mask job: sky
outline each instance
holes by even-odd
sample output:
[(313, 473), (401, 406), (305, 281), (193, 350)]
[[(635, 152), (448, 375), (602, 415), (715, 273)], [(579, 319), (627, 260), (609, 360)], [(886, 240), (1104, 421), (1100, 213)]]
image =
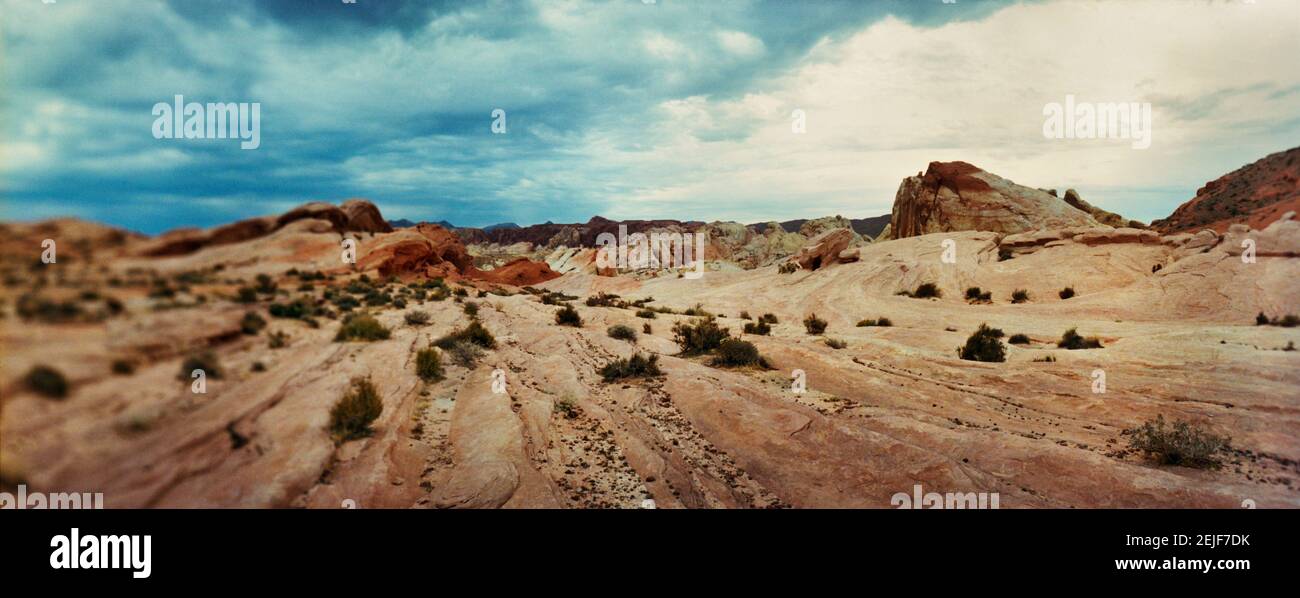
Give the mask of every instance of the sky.
[[(889, 213), (900, 181), (936, 161), (962, 160), (1029, 187), (1076, 189), (1092, 204), (1144, 221), (1166, 216), (1205, 182), (1300, 141), (1300, 1), (1292, 0), (955, 0), (693, 0), (408, 2), (372, 0), (0, 0), (0, 220), (77, 216), (151, 234), (182, 226), (213, 226), (242, 218), (282, 212), (307, 201), (364, 197), (377, 203), (386, 217), (480, 226), (496, 223), (584, 222), (592, 217), (757, 222), (826, 216), (867, 217)], [(242, 150), (237, 139), (156, 138), (154, 105), (178, 95), (189, 101), (259, 104), (259, 147)], [(1044, 108), (1071, 96), (1081, 103), (1149, 103), (1151, 147), (1137, 150), (1128, 139), (1057, 139), (1044, 136)]]

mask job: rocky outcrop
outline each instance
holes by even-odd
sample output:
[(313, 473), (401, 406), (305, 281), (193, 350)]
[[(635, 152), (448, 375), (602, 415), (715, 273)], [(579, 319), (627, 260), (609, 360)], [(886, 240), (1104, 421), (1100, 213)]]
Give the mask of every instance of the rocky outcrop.
[(1152, 221), (1151, 227), (1164, 233), (1179, 232), (1192, 232), (1207, 228), (1223, 234), (1232, 223), (1243, 223), (1255, 229), (1263, 229), (1287, 212), (1300, 210), (1300, 146), (1285, 151), (1272, 154), (1210, 182), (1198, 190), (1195, 197), (1177, 208), (1168, 218)]
[[(1134, 220), (1129, 220), (1117, 214), (1102, 209), (1092, 205), (1081, 198), (1076, 190), (1068, 188), (1063, 198), (1065, 202), (1074, 207), (1089, 214), (1100, 223), (1111, 227), (1146, 228), (1141, 222)], [(1053, 189), (1050, 194), (1056, 197)]]
[(390, 232), (394, 229), (382, 218), (377, 207), (367, 200), (353, 199), (345, 202), (341, 207), (323, 202), (310, 202), (297, 207), (279, 216), (267, 216), (243, 220), (209, 229), (186, 228), (169, 231), (136, 247), (134, 253), (139, 256), (148, 257), (176, 256), (192, 253), (206, 247), (238, 243), (266, 236), (297, 220), (312, 219), (329, 222), (334, 231), (341, 233), (350, 232), (364, 232), (375, 233)]
[(850, 245), (856, 236), (850, 228), (832, 228), (809, 240), (792, 259), (802, 270), (811, 271), (840, 261), (841, 255)]
[(1016, 184), (964, 162), (932, 162), (925, 173), (904, 179), (896, 194), (889, 231), (890, 237), (896, 239), (938, 232), (971, 230), (1007, 233), (1020, 233), (1034, 230), (1099, 225), (1097, 221), (1089, 214), (1044, 191)]
[(358, 253), (357, 267), (362, 272), (375, 271), (382, 277), (392, 276), (405, 277), (417, 276), (430, 277), (456, 277), (474, 270), (472, 258), (456, 235), (438, 225), (422, 223), (414, 227), (402, 229), (376, 238), (372, 241), (365, 243)]

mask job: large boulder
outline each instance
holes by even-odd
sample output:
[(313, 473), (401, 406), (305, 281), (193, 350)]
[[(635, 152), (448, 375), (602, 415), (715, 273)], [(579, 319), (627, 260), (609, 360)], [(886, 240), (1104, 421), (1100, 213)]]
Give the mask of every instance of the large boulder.
[(897, 239), (939, 232), (971, 230), (990, 231), (1010, 234), (1045, 229), (1073, 227), (1095, 227), (1099, 224), (1093, 216), (1044, 191), (1016, 184), (964, 162), (932, 162), (925, 173), (904, 179), (897, 192), (889, 230), (890, 238)]
[(843, 228), (834, 228), (824, 232), (810, 240), (802, 247), (793, 259), (804, 270), (814, 270), (839, 261), (841, 252), (845, 251), (853, 241), (855, 235), (851, 229)]
[(378, 208), (372, 202), (362, 199), (349, 199), (342, 204), (341, 209), (346, 216), (346, 230), (360, 232), (382, 233), (393, 232), (393, 228), (382, 216)]

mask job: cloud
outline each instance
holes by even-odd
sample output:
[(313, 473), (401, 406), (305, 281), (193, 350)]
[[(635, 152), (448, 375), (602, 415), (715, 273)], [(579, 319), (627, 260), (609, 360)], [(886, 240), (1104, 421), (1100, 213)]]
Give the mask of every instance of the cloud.
[[(61, 0), (55, 4), (0, 0), (4, 95), (0, 99), (0, 195), (22, 215), (73, 214), (153, 232), (175, 226), (217, 224), (314, 199), (373, 198), (389, 216), (479, 225), (497, 222), (586, 221), (590, 216), (762, 220), (841, 214), (858, 217), (887, 212), (899, 180), (935, 160), (964, 159), (1024, 184), (1079, 188), (1090, 202), (1139, 218), (1164, 216), (1204, 181), (1293, 142), (1300, 117), (1294, 98), (1300, 79), (1287, 57), (1300, 54), (1294, 27), (1300, 7), (1293, 3), (1069, 2), (742, 1), (721, 3), (532, 1), (320, 3), (305, 11), (297, 1), (239, 2), (195, 0)], [(1063, 143), (1041, 137), (1041, 107), (1068, 94), (1092, 101), (1149, 101), (1156, 117), (1153, 148), (1135, 153), (1124, 143)], [(233, 143), (152, 139), (150, 107), (179, 93), (194, 101), (261, 102), (261, 149), (246, 152)], [(493, 135), (491, 113), (505, 109), (509, 133)], [(807, 114), (807, 134), (791, 134), (791, 112)]]

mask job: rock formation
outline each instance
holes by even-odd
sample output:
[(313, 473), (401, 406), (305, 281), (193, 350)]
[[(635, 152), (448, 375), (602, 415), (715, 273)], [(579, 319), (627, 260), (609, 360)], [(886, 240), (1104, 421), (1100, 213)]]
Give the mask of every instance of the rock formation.
[(1195, 197), (1180, 206), (1167, 218), (1152, 222), (1151, 227), (1165, 233), (1191, 231), (1208, 228), (1220, 233), (1226, 232), (1232, 223), (1243, 223), (1255, 229), (1263, 229), (1287, 212), (1300, 210), (1300, 146), (1285, 151), (1272, 154), (1209, 182), (1198, 190)]
[(937, 232), (979, 230), (1011, 234), (1036, 230), (1099, 225), (1091, 215), (1042, 190), (1021, 186), (964, 162), (932, 162), (925, 173), (904, 179), (896, 194), (889, 231), (890, 238), (897, 239)]

